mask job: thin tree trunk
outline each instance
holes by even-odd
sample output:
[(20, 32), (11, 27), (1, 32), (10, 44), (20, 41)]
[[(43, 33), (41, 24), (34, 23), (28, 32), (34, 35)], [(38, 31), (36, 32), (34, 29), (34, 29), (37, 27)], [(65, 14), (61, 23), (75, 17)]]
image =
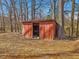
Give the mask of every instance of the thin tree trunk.
[(40, 13), (39, 14), (41, 20), (42, 16), (42, 11), (41, 7), (42, 3), (42, 0), (40, 0), (40, 11), (39, 9)]
[(32, 8), (31, 6), (32, 10), (31, 8), (31, 15), (33, 21), (35, 18), (35, 10), (36, 0), (32, 0)]
[(74, 17), (75, 5), (75, 0), (72, 0), (72, 8), (71, 19), (71, 37), (73, 37), (73, 33), (74, 25), (73, 26), (74, 21)]
[(77, 24), (77, 29), (76, 34), (78, 38), (79, 35), (79, 6), (78, 8), (78, 13)]
[(54, 15), (55, 11), (54, 13), (54, 7), (55, 3), (54, 5), (54, 0), (50, 0), (51, 8), (51, 19), (55, 19), (55, 13)]
[(2, 16), (2, 32), (5, 32), (5, 24), (4, 17), (4, 13), (3, 9), (2, 4), (1, 4)]
[(20, 18), (22, 22), (23, 20), (23, 15), (22, 12), (23, 14), (22, 5), (22, 0), (20, 0)]
[(9, 14), (10, 24), (11, 32), (13, 32), (13, 26), (12, 23), (13, 25), (12, 20), (12, 11), (10, 6)]
[(28, 1), (27, 0), (25, 1), (26, 3), (26, 20), (28, 20)]
[(15, 29), (15, 32), (17, 32), (17, 27), (18, 29), (17, 22), (17, 16), (16, 12), (17, 14), (15, 4), (14, 0), (11, 0), (11, 3), (13, 8), (14, 14), (15, 26), (14, 25)]
[(12, 5), (10, 3), (10, 7), (8, 2), (9, 1), (5, 0), (6, 6), (8, 9), (8, 14), (10, 15), (8, 15), (10, 22), (10, 31), (13, 32), (13, 27), (12, 16)]
[[(2, 16), (0, 17), (1, 21), (1, 33), (2, 31)], [(0, 0), (0, 10), (2, 6), (1, 7), (2, 1), (3, 0)]]

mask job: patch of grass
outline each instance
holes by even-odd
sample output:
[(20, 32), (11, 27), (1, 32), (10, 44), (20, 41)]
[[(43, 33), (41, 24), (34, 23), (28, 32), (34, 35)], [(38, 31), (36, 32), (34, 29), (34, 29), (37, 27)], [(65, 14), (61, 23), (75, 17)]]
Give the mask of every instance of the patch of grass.
[(2, 33), (4, 34), (0, 34), (0, 59), (2, 58), (3, 59), (79, 59), (79, 42), (77, 41), (63, 40), (54, 40), (50, 41), (42, 40), (33, 40), (24, 38), (21, 34), (15, 33)]

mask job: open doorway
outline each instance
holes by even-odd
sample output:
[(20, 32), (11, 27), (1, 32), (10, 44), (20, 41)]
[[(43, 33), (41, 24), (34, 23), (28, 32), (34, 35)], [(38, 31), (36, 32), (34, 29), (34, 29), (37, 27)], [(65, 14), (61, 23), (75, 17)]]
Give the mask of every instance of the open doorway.
[(39, 38), (39, 23), (33, 23), (33, 38)]

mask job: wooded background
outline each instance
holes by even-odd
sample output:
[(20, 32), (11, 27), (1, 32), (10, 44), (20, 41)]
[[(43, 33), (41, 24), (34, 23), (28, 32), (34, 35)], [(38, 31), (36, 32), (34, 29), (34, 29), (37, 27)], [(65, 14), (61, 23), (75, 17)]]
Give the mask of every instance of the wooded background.
[[(8, 32), (21, 32), (22, 26), (21, 22), (23, 21), (27, 21), (37, 19), (41, 19), (39, 20), (46, 19), (52, 19), (56, 20), (58, 24), (62, 27), (62, 32), (60, 32), (64, 34), (62, 35), (65, 35), (69, 37), (78, 37), (79, 35), (79, 1), (73, 0), (0, 0), (0, 31), (1, 33), (5, 32), (3, 33)], [(69, 4), (71, 5), (68, 5)]]

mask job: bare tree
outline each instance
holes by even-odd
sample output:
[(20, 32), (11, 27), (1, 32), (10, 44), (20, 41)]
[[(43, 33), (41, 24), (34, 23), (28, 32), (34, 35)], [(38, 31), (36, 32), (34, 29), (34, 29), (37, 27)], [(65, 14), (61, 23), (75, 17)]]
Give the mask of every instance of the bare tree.
[(22, 0), (20, 0), (20, 17), (21, 21), (23, 18), (22, 11), (23, 13), (22, 8)]
[(28, 19), (28, 2), (29, 1), (25, 0), (26, 6), (25, 4), (26, 7), (25, 12), (26, 14), (25, 13), (26, 19), (27, 21)]
[(36, 0), (32, 0), (31, 4), (32, 2), (31, 6), (32, 4), (31, 9), (31, 18), (34, 19), (35, 19), (35, 10)]
[(4, 17), (4, 13), (2, 1), (0, 1), (1, 2), (1, 6), (0, 4), (2, 13), (1, 18), (2, 18), (1, 23), (1, 31), (4, 32), (5, 32), (5, 24)]
[(64, 13), (63, 15), (64, 7), (64, 1), (63, 0), (59, 0), (59, 16), (58, 14), (59, 18), (59, 22), (58, 22), (60, 26), (58, 31), (58, 35), (60, 39), (64, 36), (64, 32), (63, 34), (64, 30)]
[(22, 9), (21, 7), (22, 11), (22, 15), (25, 22), (27, 18), (28, 21), (28, 1), (27, 0), (23, 0), (21, 1)]
[(11, 2), (14, 14), (15, 26), (14, 25), (15, 29), (15, 32), (17, 32), (18, 25), (17, 22), (17, 13), (15, 5), (15, 1), (13, 0), (11, 0)]
[(13, 31), (13, 27), (12, 16), (12, 6), (10, 2), (10, 6), (7, 0), (5, 0), (5, 1), (6, 5), (5, 3), (7, 10), (8, 8), (8, 14), (10, 15), (8, 15), (10, 22), (10, 28), (12, 29), (10, 29), (12, 33)]
[(78, 38), (79, 35), (79, 4), (78, 6), (78, 12), (77, 23), (77, 31), (76, 34)]
[(54, 19), (54, 0), (50, 0), (51, 8), (51, 19)]
[(72, 0), (72, 8), (71, 19), (71, 28), (72, 26), (71, 31), (71, 35), (73, 38), (73, 34), (74, 24), (73, 26), (74, 17), (75, 5), (75, 0)]

